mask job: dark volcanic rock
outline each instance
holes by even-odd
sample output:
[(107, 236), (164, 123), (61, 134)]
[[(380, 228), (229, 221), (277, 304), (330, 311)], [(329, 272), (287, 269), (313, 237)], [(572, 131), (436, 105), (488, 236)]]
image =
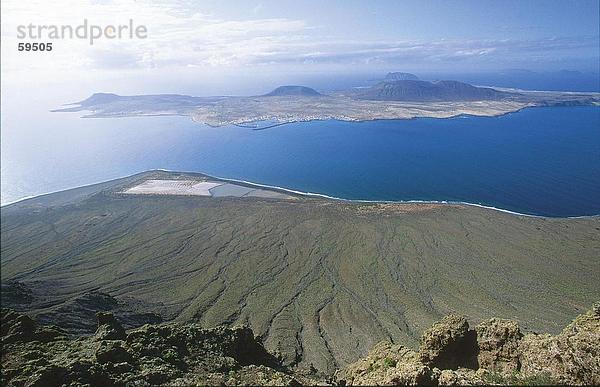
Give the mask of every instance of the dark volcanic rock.
[(2, 320), (1, 327), (2, 343), (8, 343), (18, 341), (29, 341), (33, 338), (36, 326), (35, 323), (29, 316), (6, 309), (2, 309)]
[(32, 341), (47, 342), (66, 338), (66, 334), (62, 329), (52, 326), (44, 326), (38, 327), (35, 321), (28, 316), (8, 309), (2, 309), (1, 314), (1, 329), (2, 343), (6, 344), (18, 342), (28, 342)]
[(110, 313), (98, 313), (98, 332), (92, 336), (70, 340), (46, 342), (32, 340), (43, 327), (36, 327), (35, 322), (24, 315), (10, 311), (2, 310), (2, 385), (10, 386), (37, 385), (43, 386), (82, 385), (102, 386), (109, 385), (154, 385), (158, 384), (199, 385), (243, 384), (248, 385), (299, 385), (298, 381), (280, 364), (279, 360), (267, 352), (261, 343), (248, 327), (204, 329), (196, 324), (171, 324), (147, 325), (126, 333)]
[(162, 322), (161, 316), (155, 313), (144, 312), (150, 306), (144, 305), (136, 305), (134, 301), (117, 299), (106, 293), (97, 291), (92, 291), (58, 304), (50, 308), (45, 308), (35, 314), (36, 320), (43, 324), (54, 324), (62, 327), (71, 333), (80, 334), (87, 334), (95, 332), (97, 328), (97, 318), (96, 314), (99, 312), (109, 312), (116, 316), (123, 326), (127, 328), (138, 327), (147, 323), (158, 323)]
[(109, 363), (128, 363), (132, 361), (132, 357), (123, 346), (121, 341), (102, 341), (99, 346), (95, 353), (96, 358), (98, 363), (102, 364)]
[[(125, 340), (99, 339), (99, 335), (69, 340), (40, 340), (40, 334), (53, 329), (40, 326), (23, 314), (2, 309), (2, 386), (121, 385), (279, 385), (317, 384), (315, 380), (284, 367), (278, 359), (266, 351), (261, 342), (248, 327), (204, 329), (196, 324), (169, 324), (149, 325), (127, 332)], [(396, 385), (575, 384), (600, 385), (600, 305), (595, 305), (593, 309), (579, 316), (558, 335), (521, 334), (518, 324), (509, 320), (491, 319), (470, 330), (465, 317), (450, 314), (423, 333), (419, 352), (388, 342), (378, 343), (366, 357), (337, 371), (332, 382), (342, 385)], [(99, 331), (112, 333), (103, 337), (123, 337), (120, 327), (112, 315), (99, 312)], [(480, 360), (471, 370), (473, 359)]]
[(29, 387), (34, 387), (57, 386), (61, 386), (65, 376), (67, 373), (67, 369), (54, 365), (47, 365), (49, 366), (44, 366), (34, 371), (34, 372), (28, 380), (26, 384)]
[(98, 327), (94, 336), (96, 340), (124, 340), (126, 336), (125, 330), (121, 325), (115, 318), (112, 313), (99, 312), (96, 314), (98, 321)]
[(9, 281), (1, 284), (1, 289), (0, 293), (1, 297), (2, 305), (6, 307), (18, 308), (20, 309), (29, 305), (33, 302), (34, 298), (32, 290), (26, 285), (20, 282), (16, 281)]
[(65, 328), (74, 333), (92, 333), (96, 328), (96, 313), (100, 311), (104, 312), (114, 310), (118, 305), (118, 301), (108, 294), (94, 291), (85, 293), (80, 296), (39, 312), (35, 317), (41, 324), (55, 324)]

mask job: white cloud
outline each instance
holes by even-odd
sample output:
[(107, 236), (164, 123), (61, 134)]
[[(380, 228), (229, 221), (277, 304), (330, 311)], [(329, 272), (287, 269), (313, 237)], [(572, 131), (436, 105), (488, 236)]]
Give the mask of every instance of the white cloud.
[[(2, 71), (32, 71), (54, 73), (58, 71), (83, 71), (109, 69), (133, 69), (179, 67), (207, 67), (218, 68), (223, 66), (311, 64), (340, 64), (349, 65), (443, 63), (457, 62), (490, 63), (500, 60), (509, 61), (513, 58), (539, 60), (552, 56), (557, 57), (579, 49), (597, 53), (598, 36), (541, 39), (529, 41), (501, 40), (462, 40), (410, 41), (396, 40), (380, 41), (347, 39), (342, 41), (326, 36), (319, 35), (319, 29), (303, 20), (283, 18), (258, 18), (247, 20), (222, 20), (189, 3), (170, 1), (124, 0), (69, 0), (49, 2), (40, 0), (25, 1), (17, 0), (3, 0), (2, 5), (3, 20), (2, 29)], [(136, 25), (145, 25), (148, 29), (148, 39), (102, 40), (91, 46), (86, 41), (74, 40), (55, 41), (55, 49), (50, 53), (25, 53), (17, 51), (16, 26), (20, 24), (61, 24), (79, 25), (85, 19), (96, 25), (127, 24), (132, 18)], [(260, 3), (256, 9), (257, 14), (261, 9)]]
[[(307, 27), (305, 21), (280, 18), (245, 20), (221, 20), (193, 9), (183, 12), (177, 3), (137, 1), (63, 1), (59, 2), (7, 0), (2, 2), (3, 23), (2, 30), (3, 68), (7, 70), (61, 69), (78, 68), (84, 69), (113, 67), (153, 67), (167, 65), (205, 65), (214, 66), (244, 64), (266, 55), (275, 47), (282, 45), (287, 38), (295, 34), (301, 34)], [(97, 40), (92, 47), (85, 40), (56, 40), (52, 53), (35, 53), (19, 53), (16, 49), (18, 41), (16, 35), (17, 25), (80, 25), (85, 18), (89, 23), (101, 26), (127, 24), (131, 18), (135, 25), (146, 25), (148, 32), (148, 39)], [(42, 54), (46, 60), (39, 61)]]

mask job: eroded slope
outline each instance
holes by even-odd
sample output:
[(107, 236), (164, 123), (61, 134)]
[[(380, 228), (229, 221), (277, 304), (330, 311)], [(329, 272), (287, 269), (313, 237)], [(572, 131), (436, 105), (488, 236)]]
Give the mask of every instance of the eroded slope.
[(132, 327), (150, 319), (200, 323), (202, 327), (247, 324), (261, 337), (269, 350), (281, 352), (285, 365), (311, 366), (328, 373), (365, 355), (376, 342), (387, 339), (414, 345), (423, 330), (449, 311), (464, 314), (476, 321), (494, 316), (519, 319), (523, 329), (556, 332), (599, 296), (600, 218), (554, 219), (522, 217), (474, 207), (426, 204), (394, 205), (360, 204), (306, 198), (293, 201), (253, 198), (141, 196), (117, 194), (127, 182), (120, 181), (118, 190), (104, 187), (98, 193), (80, 196), (71, 205), (63, 192), (60, 200), (49, 197), (2, 208), (2, 280), (5, 285), (20, 286), (27, 303), (17, 297), (10, 306), (53, 321), (81, 309), (64, 307), (87, 294), (98, 292), (114, 299), (117, 305), (103, 308), (128, 317)]

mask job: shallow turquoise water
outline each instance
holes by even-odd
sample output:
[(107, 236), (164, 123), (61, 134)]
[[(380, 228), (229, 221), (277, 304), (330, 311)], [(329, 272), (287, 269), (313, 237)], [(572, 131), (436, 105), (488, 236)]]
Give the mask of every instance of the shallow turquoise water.
[(350, 199), (381, 200), (443, 200), (476, 203), (528, 214), (555, 216), (575, 216), (600, 214), (600, 107), (553, 107), (528, 109), (500, 117), (462, 117), (451, 119), (428, 119), (357, 122), (321, 121), (290, 124), (260, 131), (237, 127), (212, 128), (194, 123), (183, 117), (155, 117), (108, 119), (81, 119), (76, 114), (42, 113), (34, 117), (16, 116), (3, 121), (2, 164), (2, 203), (23, 197), (91, 183), (155, 168), (203, 172), (215, 175)]

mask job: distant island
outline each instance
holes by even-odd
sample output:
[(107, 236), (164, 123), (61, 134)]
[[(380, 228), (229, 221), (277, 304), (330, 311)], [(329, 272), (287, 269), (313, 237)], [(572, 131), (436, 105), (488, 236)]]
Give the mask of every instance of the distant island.
[(408, 119), (420, 117), (447, 118), (463, 115), (486, 116), (496, 116), (518, 111), (526, 107), (547, 106), (600, 105), (600, 93), (539, 91), (531, 91), (491, 87), (481, 87), (453, 80), (424, 81), (409, 73), (394, 72), (387, 74), (384, 80), (368, 88), (358, 88), (325, 94), (307, 86), (293, 85), (280, 86), (266, 94), (253, 96), (231, 96), (197, 97), (174, 94), (123, 96), (110, 93), (97, 93), (84, 100), (53, 111), (58, 112), (90, 111), (85, 117), (110, 117), (172, 115), (190, 116), (194, 121), (212, 126), (241, 125), (265, 121), (279, 124), (292, 122), (318, 120), (364, 121), (386, 119)]

